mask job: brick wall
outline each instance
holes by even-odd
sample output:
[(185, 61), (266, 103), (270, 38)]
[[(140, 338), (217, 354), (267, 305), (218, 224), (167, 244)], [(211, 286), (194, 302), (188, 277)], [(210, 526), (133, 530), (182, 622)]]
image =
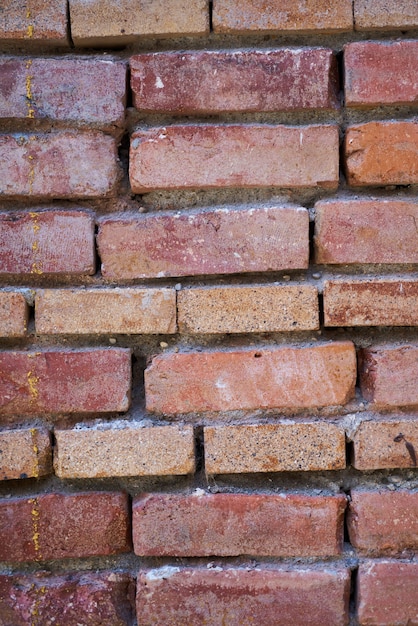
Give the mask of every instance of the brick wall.
[(418, 4), (413, 0), (212, 0), (68, 0), (4, 0), (0, 9), (0, 509), (0, 624), (7, 626), (160, 626), (209, 625), (312, 626), (418, 624), (418, 274)]

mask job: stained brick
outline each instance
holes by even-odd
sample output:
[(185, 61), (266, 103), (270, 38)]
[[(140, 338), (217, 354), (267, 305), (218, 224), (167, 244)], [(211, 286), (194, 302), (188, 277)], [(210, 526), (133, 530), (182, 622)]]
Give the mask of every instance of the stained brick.
[(355, 353), (353, 343), (346, 341), (308, 347), (279, 347), (270, 349), (215, 352), (166, 353), (155, 357), (145, 372), (145, 384), (146, 404), (148, 411), (172, 414), (199, 411), (226, 411), (246, 409), (281, 408), (298, 408), (344, 404), (353, 396), (356, 373)]
[(3, 541), (0, 547), (0, 560), (13, 562), (40, 561), (54, 559), (112, 555), (129, 551), (130, 547), (129, 534), (128, 502), (127, 495), (120, 493), (91, 492), (67, 495), (61, 494), (44, 494), (27, 498), (13, 498), (0, 501), (0, 524)]
[(52, 463), (51, 446), (49, 434), (46, 429), (32, 428), (9, 430), (0, 432), (0, 480), (32, 478), (37, 478), (52, 473)]
[(344, 431), (333, 424), (325, 423), (298, 422), (296, 423), (261, 424), (205, 427), (204, 431), (205, 447), (205, 469), (208, 474), (221, 474), (290, 471), (314, 471), (343, 469), (345, 465), (345, 438)]
[[(2, 291), (0, 294), (0, 337), (21, 337), (26, 335), (29, 311), (25, 297), (22, 293), (9, 291)], [(0, 240), (1, 238), (1, 224), (0, 226)]]
[(238, 210), (220, 209), (182, 213), (150, 214), (103, 218), (99, 224), (98, 244), (103, 276), (109, 279), (121, 278), (126, 279), (211, 274), (231, 274), (245, 272), (277, 271), (284, 269), (308, 268), (309, 256), (309, 218), (307, 210), (299, 207), (269, 207)]
[(0, 41), (17, 43), (21, 46), (27, 46), (31, 44), (40, 44), (54, 46), (69, 46), (67, 30), (67, 5), (66, 0), (30, 0), (30, 2), (17, 2), (13, 0), (2, 0), (0, 15)]
[[(332, 109), (338, 106), (337, 92), (338, 80), (335, 57), (331, 49), (319, 48), (284, 48), (273, 50), (200, 51), (190, 52), (164, 52), (137, 55), (131, 58), (131, 84), (134, 95), (134, 104), (139, 110), (169, 112), (177, 114), (206, 113), (229, 111), (283, 111), (299, 109)], [(306, 80), (306, 76), (314, 72), (315, 80)]]
[(334, 125), (289, 127), (252, 124), (241, 125), (237, 124), (219, 125), (191, 124), (151, 128), (138, 130), (132, 134), (130, 156), (130, 180), (133, 193), (142, 193), (164, 189), (254, 187), (307, 187), (336, 188), (338, 184), (338, 129)]
[(356, 30), (365, 30), (376, 29), (380, 30), (403, 29), (413, 28), (418, 26), (418, 6), (415, 0), (396, 0), (396, 3), (391, 0), (354, 0), (354, 21)]
[(390, 420), (373, 419), (373, 415), (370, 420), (364, 421), (359, 425), (353, 437), (354, 449), (353, 465), (358, 470), (368, 470), (392, 468), (409, 468), (417, 466), (418, 442), (418, 422), (416, 418), (406, 419), (398, 417)]

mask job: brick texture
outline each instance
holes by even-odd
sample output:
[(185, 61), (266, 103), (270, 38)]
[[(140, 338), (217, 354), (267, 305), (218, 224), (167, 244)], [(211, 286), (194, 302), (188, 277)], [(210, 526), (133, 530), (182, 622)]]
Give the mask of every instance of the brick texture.
[(418, 444), (418, 423), (414, 417), (407, 419), (398, 417), (390, 420), (373, 419), (361, 423), (353, 436), (354, 450), (353, 466), (359, 470), (370, 470), (392, 468), (409, 468), (417, 466)]
[(332, 125), (291, 127), (285, 126), (231, 124), (227, 125), (189, 124), (138, 130), (132, 134), (130, 157), (130, 182), (133, 193), (143, 193), (163, 189), (259, 187), (305, 187), (336, 188), (338, 183), (338, 128)]
[(0, 431), (0, 479), (5, 480), (31, 478), (36, 478), (52, 473), (52, 459), (50, 437), (48, 431), (44, 429), (40, 429), (36, 428), (30, 428)]
[(22, 293), (16, 292), (2, 291), (4, 292), (0, 292), (0, 337), (21, 337), (26, 335), (29, 311), (25, 297)]
[(2, 0), (0, 16), (0, 41), (17, 43), (21, 46), (28, 46), (35, 43), (51, 46), (69, 46), (67, 31), (67, 4), (65, 0), (30, 0), (30, 2), (15, 2), (15, 0)]
[(418, 26), (418, 6), (414, 0), (397, 0), (394, 2), (391, 0), (354, 0), (354, 18), (356, 30), (366, 30), (375, 29), (379, 30), (404, 29), (413, 28)]

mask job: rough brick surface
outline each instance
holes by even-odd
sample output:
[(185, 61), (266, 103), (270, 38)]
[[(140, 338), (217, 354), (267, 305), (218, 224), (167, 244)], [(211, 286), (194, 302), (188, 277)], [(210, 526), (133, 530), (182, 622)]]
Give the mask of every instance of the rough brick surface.
[(158, 355), (145, 372), (145, 384), (146, 406), (149, 411), (171, 414), (198, 411), (220, 411), (268, 408), (298, 408), (344, 404), (353, 396), (356, 373), (355, 351), (352, 342), (337, 342), (330, 344), (296, 348), (282, 347), (269, 349), (220, 352), (198, 352)]
[(307, 32), (318, 31), (323, 32), (346, 31), (353, 30), (352, 6), (351, 0), (342, 0), (331, 5), (325, 0), (271, 0), (255, 4), (252, 0), (213, 0), (213, 25), (215, 32), (278, 31), (290, 31)]
[(416, 104), (418, 99), (418, 41), (401, 41), (397, 42), (359, 42), (348, 44), (345, 49), (344, 54), (345, 98), (347, 106), (371, 106), (401, 104)]
[(56, 446), (54, 457), (54, 466), (56, 474), (62, 478), (99, 478), (117, 476), (146, 476), (181, 475), (193, 473), (195, 468), (193, 427), (189, 426), (168, 425), (164, 426), (139, 427), (127, 421), (121, 429), (121, 422), (114, 428), (89, 428), (69, 430), (55, 430)]
[(314, 471), (343, 469), (345, 465), (345, 440), (344, 431), (332, 424), (323, 422), (319, 423), (299, 422), (301, 423), (291, 423), (208, 427), (204, 428), (205, 450), (205, 469), (208, 474), (221, 474), (290, 471)]
[(126, 495), (121, 493), (90, 492), (66, 495), (56, 493), (23, 498), (6, 499), (0, 502), (0, 524), (3, 541), (0, 547), (0, 561), (22, 562), (26, 561), (84, 557), (116, 554), (129, 551), (130, 546), (129, 533), (128, 500)]
[(359, 491), (351, 492), (351, 500), (348, 512), (348, 528), (350, 541), (355, 548), (361, 552), (369, 555), (396, 554), (409, 550), (416, 551), (418, 544), (418, 493), (405, 491)]
[(139, 572), (137, 591), (137, 613), (141, 618), (141, 625), (169, 624), (173, 626), (208, 624), (227, 624), (233, 626), (252, 623), (267, 626), (287, 626), (291, 624), (303, 624), (307, 626), (344, 626), (348, 620), (349, 572), (344, 569), (294, 569), (290, 568), (256, 569), (227, 567), (215, 569), (174, 567), (166, 566), (158, 569)]
[(0, 61), (0, 70), (2, 77), (0, 88), (0, 117), (12, 119), (20, 118), (57, 120), (106, 126), (113, 124), (122, 124), (124, 112), (126, 85), (126, 69), (124, 64), (107, 59), (65, 58), (39, 58), (3, 57)]
[(357, 600), (359, 624), (370, 626), (391, 626), (395, 624), (407, 624), (413, 626), (418, 623), (418, 563), (387, 561), (372, 562), (367, 561), (360, 565), (358, 575), (358, 585)]
[(130, 157), (130, 181), (134, 194), (165, 189), (253, 187), (311, 187), (336, 188), (338, 183), (338, 128), (332, 125), (299, 127), (237, 124), (221, 125), (192, 124), (161, 127), (138, 130), (132, 134)]
[(363, 30), (380, 29), (384, 30), (413, 28), (418, 26), (418, 6), (415, 0), (354, 0), (354, 21), (356, 30)]
[(405, 185), (418, 183), (418, 156), (416, 150), (418, 139), (418, 123), (413, 121), (386, 121), (382, 122), (370, 122), (350, 127), (347, 129), (344, 148), (347, 179), (348, 184), (355, 187), (371, 185), (375, 186), (388, 185)]
[[(45, 211), (35, 209), (29, 212), (16, 212), (0, 213), (0, 274), (49, 274), (90, 275), (95, 273), (94, 224), (93, 215), (87, 211), (63, 210), (56, 209)], [(76, 249), (78, 254), (73, 254)]]
[(31, 478), (36, 478), (52, 473), (52, 461), (50, 437), (48, 431), (44, 429), (34, 428), (29, 429), (21, 429), (2, 431), (0, 433), (0, 480), (5, 480)]
[[(335, 57), (330, 49), (312, 48), (286, 48), (277, 50), (171, 52), (137, 55), (131, 58), (131, 84), (134, 95), (134, 104), (139, 110), (169, 112), (177, 114), (231, 111), (270, 111), (304, 109), (332, 109), (338, 106), (337, 94), (338, 82)], [(305, 79), (310, 72), (315, 72), (315, 81)]]
[(70, 0), (70, 7), (72, 38), (76, 46), (105, 46), (122, 45), (136, 40), (140, 36), (170, 36), (203, 35), (209, 33), (209, 8), (207, 0), (152, 0), (122, 0), (110, 3), (106, 0)]
[(360, 384), (362, 393), (365, 399), (379, 407), (404, 406), (411, 406), (418, 405), (418, 345), (412, 344), (406, 344), (399, 346), (374, 346), (362, 350), (360, 354)]
[[(18, 292), (12, 292), (4, 291), (0, 293), (0, 337), (20, 337), (25, 335), (27, 330), (28, 316), (29, 312), (27, 303), (23, 294)], [(1, 238), (1, 224), (0, 226), (0, 240)]]
[(374, 263), (390, 264), (401, 263), (418, 263), (418, 232), (416, 226), (418, 222), (418, 207), (415, 201), (388, 200), (349, 199), (321, 201), (316, 204), (315, 259), (317, 263), (341, 264)]
[(353, 465), (358, 470), (368, 470), (392, 468), (409, 468), (417, 466), (418, 452), (418, 421), (413, 417), (409, 419), (400, 418), (388, 420), (375, 420), (372, 415), (371, 420), (362, 422), (357, 429), (353, 437), (354, 449)]
[(266, 556), (333, 556), (341, 553), (343, 536), (343, 519), (346, 500), (344, 496), (317, 497), (296, 495), (287, 495), (203, 494), (175, 495), (170, 494), (144, 495), (136, 499), (133, 504), (133, 539), (135, 553), (141, 556), (230, 556), (243, 555)]
[(97, 131), (63, 131), (59, 132), (32, 134), (0, 134), (0, 196), (8, 197), (61, 198), (93, 198), (110, 196), (114, 191), (119, 175), (117, 160), (116, 142), (113, 138)]
[(316, 287), (306, 285), (256, 285), (252, 286), (235, 286), (186, 289), (178, 292), (178, 319), (180, 332), (201, 333), (235, 333), (313, 330), (319, 328), (318, 311), (318, 296)]
[(309, 217), (306, 209), (295, 207), (270, 207), (238, 210), (225, 209), (180, 213), (104, 218), (99, 225), (98, 244), (103, 276), (109, 279), (127, 279), (209, 274), (229, 274), (247, 272), (275, 271), (285, 269), (307, 268), (309, 256)]
[(148, 333), (155, 334), (176, 332), (176, 293), (174, 289), (112, 288), (114, 289), (50, 289), (37, 291), (35, 302), (36, 332), (47, 334), (95, 334), (106, 333), (121, 334)]
[(13, 0), (2, 0), (0, 15), (0, 40), (18, 42), (20, 46), (26, 46), (37, 43), (54, 46), (69, 46), (67, 31), (67, 4), (65, 0), (32, 0), (24, 2), (17, 2)]
[(131, 374), (130, 351), (126, 349), (113, 349), (60, 350), (37, 352), (0, 352), (0, 414), (8, 416), (19, 414), (58, 413), (83, 413), (121, 411), (127, 411), (129, 404)]

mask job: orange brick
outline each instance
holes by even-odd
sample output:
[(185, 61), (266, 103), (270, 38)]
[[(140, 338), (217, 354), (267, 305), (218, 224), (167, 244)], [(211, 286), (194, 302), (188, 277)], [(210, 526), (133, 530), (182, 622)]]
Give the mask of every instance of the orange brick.
[(37, 291), (35, 301), (36, 323), (36, 332), (42, 334), (98, 334), (102, 333), (123, 334), (148, 333), (153, 334), (176, 333), (176, 293), (174, 289), (111, 288), (113, 289), (49, 289)]
[(130, 156), (130, 180), (133, 193), (144, 193), (156, 190), (168, 189), (244, 187), (307, 187), (336, 188), (338, 184), (338, 128), (332, 125), (291, 127), (285, 126), (223, 124), (176, 125), (138, 130), (132, 134)]
[(376, 29), (380, 30), (403, 29), (416, 28), (418, 25), (418, 6), (415, 0), (397, 0), (394, 2), (391, 0), (354, 0), (354, 21), (356, 30), (367, 30)]
[(416, 467), (418, 451), (418, 422), (414, 416), (408, 419), (399, 417), (389, 420), (375, 419), (373, 417), (369, 420), (363, 420), (353, 435), (354, 452), (353, 465), (358, 470), (368, 470), (392, 468), (405, 468)]
[(275, 408), (304, 408), (344, 404), (353, 396), (356, 373), (355, 351), (352, 342), (344, 341), (310, 347), (277, 347), (269, 349), (213, 352), (208, 351), (172, 354), (168, 353), (156, 356), (145, 372), (145, 383), (146, 405), (149, 411), (170, 414), (206, 411), (222, 411)]
[(288, 423), (208, 427), (204, 428), (205, 450), (205, 469), (208, 474), (220, 474), (295, 471), (315, 471), (345, 469), (345, 435), (342, 429), (330, 423), (322, 422), (299, 422), (297, 423)]
[(2, 291), (0, 294), (0, 336), (5, 337), (20, 337), (26, 335), (29, 311), (25, 297), (22, 293), (16, 292)]
[(69, 46), (67, 30), (67, 0), (33, 0), (22, 2), (16, 2), (16, 0), (2, 0), (0, 15), (0, 41), (17, 43), (21, 46), (27, 46), (31, 44), (40, 44), (54, 46)]
[(47, 430), (36, 428), (24, 429), (9, 430), (0, 432), (0, 480), (32, 478), (36, 478), (52, 473), (52, 460), (50, 438)]

